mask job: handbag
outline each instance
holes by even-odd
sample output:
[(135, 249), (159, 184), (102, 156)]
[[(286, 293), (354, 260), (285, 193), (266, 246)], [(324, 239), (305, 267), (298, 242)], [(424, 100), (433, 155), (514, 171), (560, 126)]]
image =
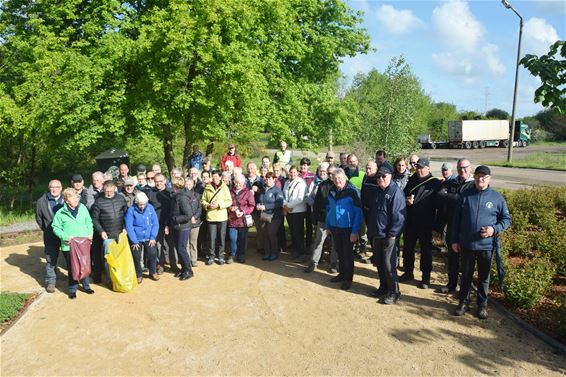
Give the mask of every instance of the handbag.
[(274, 214), (269, 214), (265, 212), (261, 212), (260, 219), (264, 222), (271, 223), (273, 219)]
[(254, 224), (253, 217), (250, 215), (245, 215), (244, 219), (244, 223), (247, 228), (252, 227)]

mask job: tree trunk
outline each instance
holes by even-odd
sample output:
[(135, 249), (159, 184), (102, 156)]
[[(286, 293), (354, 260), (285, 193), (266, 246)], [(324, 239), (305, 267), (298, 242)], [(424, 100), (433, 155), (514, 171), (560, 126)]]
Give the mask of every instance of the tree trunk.
[(35, 141), (35, 137), (33, 135), (34, 139), (33, 141), (32, 139), (32, 147), (30, 164), (28, 188), (29, 202), (31, 208), (31, 204), (33, 201), (33, 190), (35, 183), (34, 179), (35, 175), (36, 166), (37, 144)]
[[(184, 124), (185, 142), (183, 152), (183, 166), (187, 163), (189, 155), (192, 153), (192, 144), (196, 141), (195, 134), (193, 127), (193, 120), (192, 115), (190, 109), (186, 113)], [(192, 86), (193, 80), (196, 75), (196, 68), (197, 56), (194, 56), (194, 63), (190, 65), (187, 74), (187, 81), (186, 90), (190, 96), (192, 91)]]
[(173, 140), (172, 133), (170, 125), (163, 125), (163, 136), (164, 158), (169, 172), (169, 174), (174, 167), (175, 169), (175, 161), (173, 147)]

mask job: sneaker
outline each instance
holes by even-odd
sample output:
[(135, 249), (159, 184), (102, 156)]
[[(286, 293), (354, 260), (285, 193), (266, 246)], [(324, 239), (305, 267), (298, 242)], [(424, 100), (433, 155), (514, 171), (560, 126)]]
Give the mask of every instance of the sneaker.
[(226, 264), (232, 264), (234, 261), (232, 257), (230, 257), (226, 260)]
[(381, 287), (378, 289), (374, 290), (371, 294), (372, 297), (379, 298), (387, 294), (387, 292), (388, 292), (386, 288)]
[(55, 291), (55, 285), (53, 284), (48, 284), (46, 287), (46, 291), (49, 293), (54, 293)]
[(470, 310), (468, 305), (463, 303), (460, 303), (453, 313), (456, 316), (461, 316), (463, 315)]
[(89, 288), (84, 290), (85, 292), (86, 293), (90, 295), (94, 294), (95, 292), (95, 291)]
[(352, 281), (343, 281), (341, 285), (341, 289), (344, 290), (348, 290), (350, 289), (352, 285)]
[(484, 320), (488, 318), (487, 306), (485, 305), (483, 305), (478, 308), (477, 316), (479, 316), (477, 317)]
[(219, 265), (224, 265), (225, 263), (225, 261), (223, 259), (219, 259), (218, 262)]
[(385, 296), (381, 302), (382, 304), (389, 305), (394, 304), (398, 301), (400, 297), (400, 293), (394, 293), (390, 292), (392, 293), (388, 293), (386, 297)]
[(310, 263), (304, 270), (305, 273), (312, 273), (316, 267), (317, 266), (313, 263)]
[(76, 299), (77, 295), (76, 297), (76, 293), (72, 292), (74, 293), (69, 293), (68, 295), (69, 299)]
[(330, 282), (334, 283), (339, 282), (340, 282), (344, 281), (344, 278), (340, 275), (338, 275), (330, 279)]
[(421, 283), (419, 283), (418, 287), (421, 289), (428, 289), (429, 287), (429, 282), (425, 281), (421, 281)]
[(330, 273), (338, 273), (338, 269), (336, 264), (331, 264), (328, 271)]
[(414, 280), (414, 275), (411, 273), (405, 272), (399, 277), (399, 281), (402, 282), (411, 281), (409, 280)]
[(445, 294), (451, 293), (455, 291), (455, 289), (447, 286), (442, 286), (436, 290), (436, 293), (440, 293)]
[(157, 268), (157, 273), (158, 275), (162, 275), (164, 273), (164, 269), (162, 265), (158, 265)]
[(158, 281), (160, 280), (160, 276), (157, 274), (153, 274), (152, 276), (151, 274), (151, 279), (154, 281)]
[(214, 259), (213, 258), (209, 258), (206, 262), (206, 265), (212, 265), (214, 263)]
[(137, 279), (137, 283), (140, 284), (142, 283), (143, 279), (143, 277), (138, 277)]
[(269, 261), (274, 261), (278, 259), (278, 256), (276, 255), (272, 255), (269, 257)]
[(237, 261), (242, 264), (245, 264), (246, 262), (246, 260), (244, 256), (240, 256), (242, 257), (239, 257)]

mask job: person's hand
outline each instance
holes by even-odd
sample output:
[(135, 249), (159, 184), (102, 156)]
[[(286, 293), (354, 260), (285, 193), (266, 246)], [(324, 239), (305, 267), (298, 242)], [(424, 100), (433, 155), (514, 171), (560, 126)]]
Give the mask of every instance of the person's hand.
[(165, 235), (169, 235), (169, 228), (170, 227), (166, 226), (164, 228), (164, 233)]
[(215, 209), (219, 208), (219, 204), (215, 203), (210, 203), (208, 206), (209, 209)]
[(350, 242), (353, 243), (357, 242), (359, 238), (359, 235), (357, 234), (351, 234), (350, 237)]
[(93, 238), (93, 237), (94, 236), (90, 235), (86, 238), (89, 239), (91, 242)]
[(230, 206), (229, 209), (231, 212), (235, 212), (237, 209), (237, 207), (235, 206)]
[(152, 247), (156, 245), (156, 240), (151, 240), (148, 242), (149, 246), (150, 246)]
[(458, 243), (452, 243), (452, 249), (455, 253), (459, 253), (461, 250), (460, 244)]
[(254, 192), (257, 192), (258, 191), (258, 187), (256, 186), (252, 186), (251, 190)]
[(481, 227), (480, 232), (481, 237), (484, 238), (488, 238), (493, 236), (494, 232), (494, 228), (491, 226), (483, 226), (485, 227)]
[(406, 198), (406, 203), (409, 207), (410, 206), (414, 204), (414, 195), (411, 195)]
[(197, 220), (193, 217), (191, 217), (191, 222), (192, 224), (196, 224), (197, 222)]
[(130, 247), (134, 250), (138, 250), (140, 249), (140, 245), (138, 244), (134, 244)]
[(435, 232), (433, 229), (432, 234), (433, 239), (441, 238), (440, 237), (440, 233), (436, 231)]
[(107, 233), (103, 231), (102, 233), (101, 231), (101, 236), (102, 240), (107, 240), (108, 238), (108, 237)]

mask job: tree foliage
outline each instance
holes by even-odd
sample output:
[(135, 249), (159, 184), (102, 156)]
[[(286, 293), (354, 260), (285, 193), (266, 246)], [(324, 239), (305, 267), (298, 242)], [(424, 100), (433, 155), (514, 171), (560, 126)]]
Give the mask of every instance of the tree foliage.
[(560, 114), (566, 114), (566, 41), (559, 40), (550, 47), (548, 54), (539, 57), (531, 54), (526, 55), (520, 62), (533, 76), (537, 76), (543, 84), (535, 90), (534, 99), (536, 103), (541, 103), (543, 106), (554, 110)]
[(497, 108), (493, 108), (485, 113), (485, 117), (488, 119), (496, 119), (500, 120), (509, 119), (510, 116), (509, 113), (503, 110)]
[(432, 140), (444, 141), (448, 140), (448, 121), (458, 120), (458, 113), (454, 104), (440, 102), (432, 104), (431, 113), (430, 117), (428, 121), (428, 133), (430, 133)]
[(555, 140), (566, 140), (566, 115), (561, 114), (556, 111), (550, 110), (539, 111), (535, 117), (535, 119), (539, 121), (540, 127), (545, 131), (550, 134), (550, 139)]

